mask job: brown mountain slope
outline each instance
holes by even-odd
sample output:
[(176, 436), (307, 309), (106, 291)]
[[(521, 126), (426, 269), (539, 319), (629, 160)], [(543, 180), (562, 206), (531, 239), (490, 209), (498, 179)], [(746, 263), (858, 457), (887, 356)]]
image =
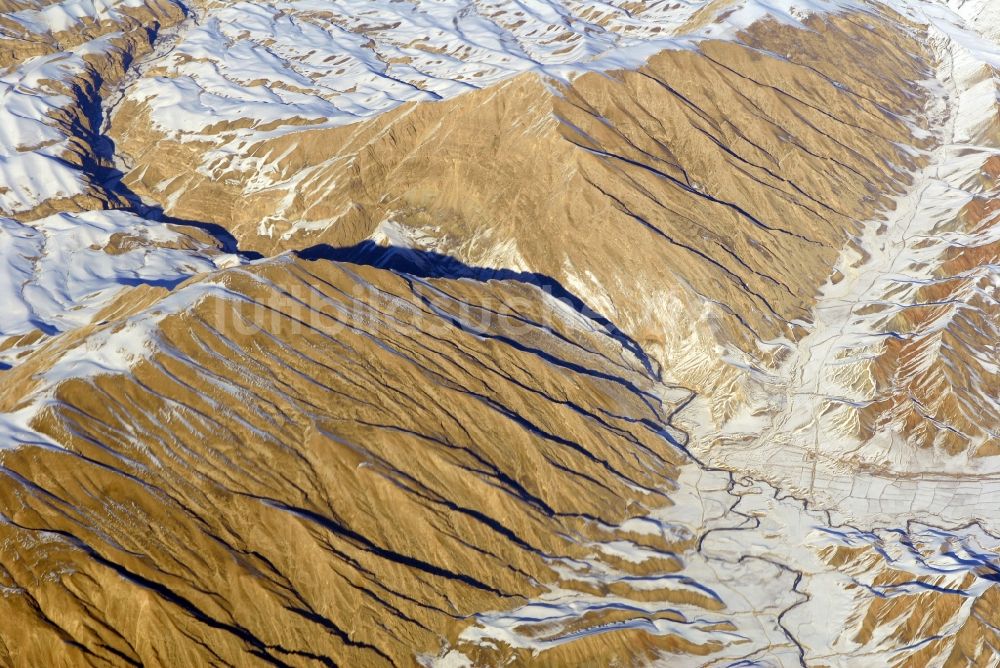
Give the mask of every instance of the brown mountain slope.
[(763, 21), (743, 35), (743, 43), (703, 42), (697, 50), (663, 51), (638, 72), (584, 75), (566, 87), (529, 75), (442, 103), (408, 105), (370, 121), (336, 129), (305, 130), (244, 147), (242, 154), (201, 165), (207, 142), (169, 142), (141, 122), (145, 111), (129, 102), (111, 131), (132, 168), (126, 182), (139, 193), (165, 203), (174, 216), (223, 223), (249, 248), (267, 252), (322, 243), (344, 247), (400, 228), (410, 243), (434, 248), (475, 265), (536, 270), (558, 278), (670, 364), (666, 374), (699, 390), (723, 386), (737, 378), (723, 366), (684, 359), (692, 336), (705, 348), (728, 341), (759, 359), (757, 340), (797, 335), (796, 319), (808, 320), (812, 300), (845, 242), (903, 188), (918, 158), (905, 147), (924, 143), (915, 133), (927, 92), (915, 82), (929, 77), (920, 34), (873, 14), (808, 19), (809, 32)]
[[(807, 20), (805, 31), (765, 20), (740, 35), (740, 43), (709, 41), (655, 55), (644, 68), (558, 83), (529, 75), (440, 103), (412, 104), (348, 127), (287, 129), (252, 117), (216, 125), (195, 141), (172, 141), (156, 132), (145, 107), (124, 100), (110, 131), (130, 169), (124, 183), (174, 216), (231, 229), (244, 249), (297, 252), (198, 277), (170, 292), (134, 282), (91, 325), (41, 338), (29, 333), (16, 366), (0, 365), (0, 619), (0, 665), (100, 665), (600, 665), (992, 665), (997, 663), (997, 482), (989, 461), (943, 460), (943, 454), (996, 455), (996, 207), (995, 123), (976, 136), (955, 130), (970, 83), (955, 78), (956, 44), (875, 9)], [(110, 180), (106, 199), (71, 206), (122, 206), (130, 194)], [(714, 469), (692, 459), (674, 421), (691, 428), (691, 451), (726, 468)], [(274, 134), (236, 147), (236, 125)], [(97, 80), (85, 78), (73, 94), (87, 107)], [(138, 78), (169, 73), (142, 67)]]
[[(832, 611), (850, 616), (836, 633), (856, 633), (840, 651), (862, 661), (890, 655), (897, 665), (915, 666), (946, 656), (957, 665), (977, 665), (991, 656), (988, 630), (996, 617), (991, 553), (966, 552), (974, 544), (921, 530), (873, 532), (821, 529), (830, 519), (759, 483), (703, 468), (688, 458), (669, 422), (688, 395), (651, 378), (633, 344), (605, 322), (580, 313), (558, 287), (530, 274), (492, 281), (419, 277), (391, 270), (287, 255), (191, 281), (174, 292), (138, 287), (102, 314), (103, 324), (59, 335), (5, 375), (0, 410), (25, 421), (14, 449), (0, 450), (0, 587), (0, 614), (17, 622), (0, 626), (0, 665), (428, 665), (457, 650), (474, 665), (634, 665), (816, 655), (827, 646), (811, 627)], [(900, 545), (920, 555), (918, 560), (898, 558)]]
[[(153, 289), (135, 290), (105, 325), (60, 337), (15, 370), (0, 399), (6, 411), (40, 398), (43, 407), (30, 422), (42, 444), (2, 451), (2, 544), (18, 548), (0, 552), (3, 618), (19, 620), (0, 629), (0, 660), (16, 665), (135, 663), (159, 665), (342, 663), (348, 665), (410, 664), (415, 652), (438, 652), (440, 640), (478, 611), (511, 607), (542, 591), (555, 577), (553, 565), (586, 557), (612, 526), (665, 504), (681, 454), (662, 430), (671, 408), (637, 359), (601, 327), (527, 283), (419, 279), (364, 267), (284, 258), (183, 287), (165, 300)], [(604, 561), (634, 574), (680, 567), (670, 554), (686, 543), (656, 535), (634, 535), (636, 542), (663, 555), (638, 565), (606, 555)], [(134, 368), (116, 370), (114, 359), (129, 359)], [(650, 646), (671, 646), (669, 635)]]

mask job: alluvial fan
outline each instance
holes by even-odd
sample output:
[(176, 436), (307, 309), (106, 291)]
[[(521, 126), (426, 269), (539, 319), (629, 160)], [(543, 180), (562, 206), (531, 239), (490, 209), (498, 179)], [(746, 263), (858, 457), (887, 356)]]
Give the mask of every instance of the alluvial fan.
[(306, 666), (1000, 666), (1000, 4), (995, 0), (588, 1), (390, 0), (0, 0), (0, 619), (0, 666)]

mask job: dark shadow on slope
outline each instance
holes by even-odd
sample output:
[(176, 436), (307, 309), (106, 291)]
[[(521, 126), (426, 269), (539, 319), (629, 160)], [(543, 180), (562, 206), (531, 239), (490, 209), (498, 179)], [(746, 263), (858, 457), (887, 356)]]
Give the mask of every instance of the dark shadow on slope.
[(183, 275), (173, 278), (159, 278), (147, 279), (135, 277), (120, 277), (115, 280), (120, 285), (132, 287), (144, 286), (148, 286), (164, 288), (171, 291), (182, 283), (192, 277), (188, 275)]
[(226, 228), (218, 224), (175, 217), (165, 213), (161, 206), (155, 205), (147, 205), (122, 183), (119, 187), (119, 194), (126, 192), (130, 193), (130, 210), (146, 219), (170, 225), (183, 226), (194, 228), (204, 231), (213, 238), (224, 252), (238, 255), (249, 261), (257, 260), (264, 257), (260, 252), (241, 250), (236, 239)]
[[(125, 174), (116, 168), (104, 165), (95, 168), (95, 172), (103, 185), (108, 191), (124, 200), (128, 205), (122, 209), (134, 213), (146, 219), (170, 225), (191, 227), (204, 231), (216, 241), (220, 249), (227, 253), (237, 254), (248, 260), (262, 259), (263, 255), (257, 252), (241, 250), (235, 237), (225, 228), (218, 224), (175, 217), (167, 214), (161, 206), (144, 202), (140, 196), (129, 188), (123, 181)], [(103, 136), (99, 140), (104, 146), (103, 151), (110, 151), (110, 156), (114, 155), (114, 144), (110, 138)]]
[(482, 282), (493, 280), (515, 281), (532, 285), (561, 301), (578, 313), (592, 321), (639, 359), (648, 373), (659, 380), (660, 375), (640, 345), (617, 327), (614, 323), (589, 307), (584, 301), (569, 291), (556, 279), (542, 273), (469, 266), (455, 257), (432, 251), (380, 245), (370, 240), (348, 247), (334, 247), (327, 244), (321, 244), (296, 252), (298, 257), (309, 261), (325, 260), (377, 267), (422, 278), (467, 279)]
[(59, 333), (59, 329), (37, 318), (30, 318), (28, 323), (47, 336), (53, 336)]
[[(351, 247), (336, 248), (324, 243), (298, 252), (299, 257), (309, 260), (327, 260), (375, 266), (424, 278), (461, 278), (479, 281), (508, 280), (534, 285), (556, 298), (593, 322), (638, 358), (650, 375), (659, 378), (659, 374), (641, 347), (609, 320), (592, 309), (581, 299), (573, 294), (554, 278), (539, 273), (468, 266), (457, 259), (440, 253), (396, 247), (382, 247), (369, 240)], [(97, 78), (92, 88), (80, 91), (79, 97), (88, 122), (75, 129), (93, 146), (94, 156), (84, 167), (107, 192), (126, 205), (122, 208), (149, 220), (199, 229), (212, 236), (224, 252), (237, 254), (250, 261), (264, 258), (260, 253), (241, 250), (235, 237), (221, 225), (169, 216), (160, 205), (147, 203), (124, 182), (125, 173), (116, 167), (117, 148), (113, 139), (102, 131), (105, 122), (101, 91), (104, 82)], [(182, 281), (151, 281), (122, 279), (123, 284), (151, 284), (172, 288)]]
[[(125, 174), (115, 166), (116, 146), (113, 139), (100, 131), (105, 122), (101, 91), (104, 81), (95, 74), (95, 85), (79, 92), (82, 107), (87, 119), (87, 125), (80, 123), (73, 129), (75, 133), (86, 138), (94, 153), (93, 159), (85, 161), (84, 168), (105, 191), (125, 204), (121, 209), (134, 213), (146, 219), (166, 224), (191, 227), (202, 230), (214, 238), (223, 252), (237, 254), (248, 260), (255, 260), (263, 257), (260, 253), (240, 250), (236, 239), (227, 229), (217, 224), (174, 217), (167, 214), (160, 205), (147, 203), (123, 182)], [(126, 57), (124, 63), (127, 70), (131, 63), (131, 57)], [(150, 36), (151, 40), (155, 38), (155, 31)]]

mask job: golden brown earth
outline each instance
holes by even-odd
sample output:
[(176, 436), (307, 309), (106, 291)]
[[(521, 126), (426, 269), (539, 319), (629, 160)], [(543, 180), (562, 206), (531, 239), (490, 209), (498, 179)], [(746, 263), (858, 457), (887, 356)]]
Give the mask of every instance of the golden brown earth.
[[(662, 51), (641, 67), (558, 80), (531, 72), (440, 102), (413, 102), (339, 128), (311, 119), (212, 121), (196, 136), (166, 132), (154, 122), (153, 102), (124, 94), (113, 109), (99, 108), (137, 56), (155, 57), (138, 79), (171, 75), (156, 67), (155, 32), (207, 17), (155, 2), (66, 33), (7, 39), (21, 25), (1, 18), (0, 66), (8, 69), (109, 36), (115, 48), (88, 57), (82, 74), (41, 86), (66, 98), (48, 117), (69, 144), (61, 158), (80, 174), (83, 192), (3, 210), (28, 224), (52, 212), (120, 208), (158, 217), (185, 233), (170, 244), (117, 235), (99, 252), (228, 246), (264, 257), (166, 287), (154, 280), (123, 283), (89, 325), (65, 331), (31, 331), (0, 341), (0, 350), (24, 350), (0, 378), (0, 620), (0, 664), (13, 666), (388, 665), (805, 665), (1000, 666), (994, 455), (998, 455), (998, 141), (996, 113), (983, 106), (971, 131), (966, 91), (997, 76), (986, 64), (969, 72), (960, 47), (914, 16), (873, 3), (860, 12), (810, 15), (799, 27), (763, 19), (738, 34)], [(709, 25), (730, 8), (711, 2), (687, 26)], [(391, 30), (345, 22), (347, 33)]]

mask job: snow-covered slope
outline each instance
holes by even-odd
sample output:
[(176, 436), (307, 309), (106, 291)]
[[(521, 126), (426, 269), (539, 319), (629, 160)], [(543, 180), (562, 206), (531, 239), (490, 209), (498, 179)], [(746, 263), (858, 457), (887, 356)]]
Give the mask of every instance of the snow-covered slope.
[(18, 447), (1, 453), (7, 478), (0, 493), (9, 522), (0, 523), (0, 538), (20, 547), (0, 554), (8, 595), (0, 598), (0, 610), (20, 623), (0, 627), (1, 647), (19, 647), (16, 663), (46, 664), (62, 658), (154, 663), (165, 652), (181, 653), (189, 664), (215, 657), (234, 664), (305, 656), (305, 666), (335, 661), (360, 665), (503, 665), (539, 659), (563, 666), (631, 661), (661, 665), (748, 662), (806, 666), (834, 656), (840, 664), (924, 661), (959, 653), (990, 664), (999, 540), (976, 525), (945, 531), (921, 523), (875, 531), (842, 524), (765, 484), (705, 466), (688, 455), (669, 417), (689, 394), (655, 380), (627, 338), (528, 280), (427, 279), (380, 268), (283, 256), (192, 281), (161, 300), (124, 295), (107, 323), (57, 339), (10, 374), (17, 380), (0, 390), (0, 434)]
[(501, 2), (489, 0), (454, 0), (409, 2), (282, 0), (271, 2), (203, 3), (174, 50), (129, 92), (131, 101), (148, 105), (154, 127), (175, 136), (217, 135), (221, 130), (264, 126), (268, 131), (284, 124), (345, 124), (388, 111), (405, 102), (448, 98), (467, 91), (491, 86), (502, 80), (530, 70), (563, 80), (585, 72), (638, 67), (652, 54), (667, 48), (690, 48), (705, 39), (729, 38), (763, 17), (795, 25), (811, 13), (845, 10), (876, 11), (881, 5), (845, 0), (710, 3), (706, 0), (634, 2), (623, 0), (600, 2), (563, 1)]
[(133, 57), (147, 49), (161, 27), (182, 19), (183, 9), (179, 3), (156, 0), (123, 0), (119, 1), (68, 0), (53, 3), (35, 2), (13, 4), (17, 11), (6, 11), (0, 18), (0, 206), (0, 214), (33, 217), (60, 210), (109, 206), (122, 198), (104, 187), (98, 173), (102, 156), (95, 144), (100, 119), (95, 114), (102, 91), (106, 92), (118, 80)]
[(261, 142), (308, 128), (336, 127), (377, 116), (410, 102), (442, 100), (494, 85), (528, 71), (556, 81), (567, 81), (584, 73), (636, 68), (663, 49), (690, 49), (707, 39), (733, 39), (739, 31), (764, 18), (795, 26), (811, 14), (846, 10), (883, 13), (886, 5), (852, 0), (782, 0), (778, 2), (682, 0), (588, 2), (547, 0), (523, 3), (459, 0), (404, 2), (282, 0), (270, 2), (200, 3), (180, 30), (176, 44), (130, 87), (118, 109), (130, 120), (112, 131), (122, 146), (126, 164), (136, 164), (150, 134), (171, 141), (190, 142), (207, 149), (193, 169), (220, 182), (249, 177), (256, 192), (277, 184)]
[(23, 354), (22, 338), (35, 332), (51, 335), (85, 325), (122, 290), (129, 286), (147, 285), (170, 288), (193, 275), (240, 263), (240, 259), (217, 248), (212, 238), (193, 229), (183, 230), (124, 211), (94, 211), (75, 214), (57, 214), (28, 223), (0, 217), (0, 300), (4, 314), (0, 326), (0, 352), (0, 362), (11, 363), (15, 355)]
[(206, 3), (175, 49), (129, 92), (131, 101), (148, 103), (155, 129), (196, 137), (252, 118), (252, 125), (273, 129), (279, 125), (305, 122), (343, 124), (381, 113), (409, 101), (440, 99), (487, 86), (524, 71), (569, 72), (590, 67), (633, 66), (658, 47), (646, 47), (650, 41), (660, 44), (704, 3), (590, 3), (445, 1), (406, 3), (353, 0), (332, 3), (300, 0), (289, 2)]

